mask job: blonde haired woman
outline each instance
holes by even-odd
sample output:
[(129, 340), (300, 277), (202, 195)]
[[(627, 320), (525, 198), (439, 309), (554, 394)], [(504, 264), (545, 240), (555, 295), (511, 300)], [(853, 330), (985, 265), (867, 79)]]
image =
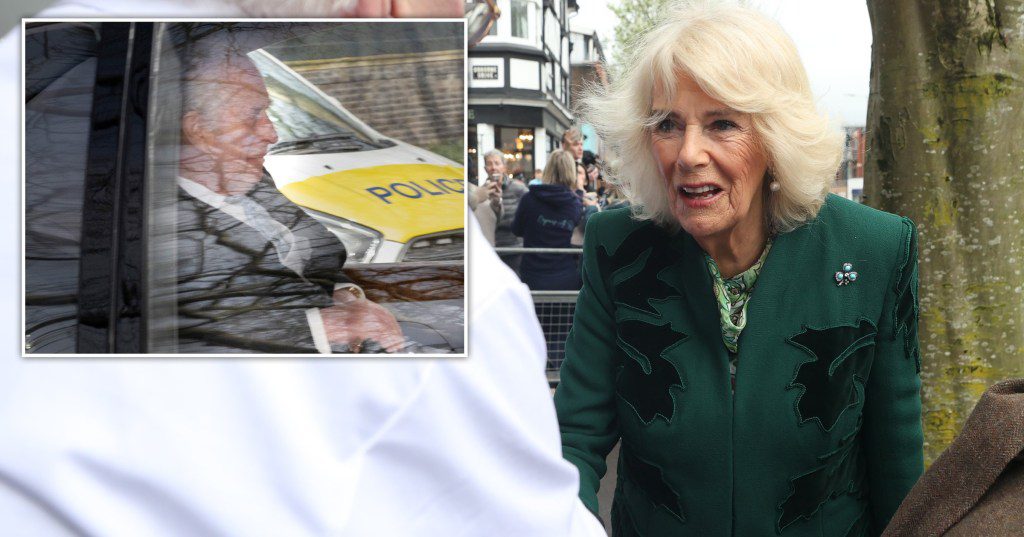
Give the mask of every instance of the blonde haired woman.
[[(570, 248), (573, 229), (582, 224), (586, 214), (583, 203), (574, 191), (577, 182), (576, 163), (571, 152), (564, 150), (555, 150), (550, 154), (542, 175), (542, 184), (532, 186), (520, 201), (512, 225), (513, 233), (523, 238), (523, 246), (529, 248)], [(576, 290), (581, 286), (577, 256), (560, 253), (547, 254), (525, 254), (520, 265), (520, 277), (532, 290)]]
[(556, 397), (565, 457), (580, 469), (582, 500), (596, 513), (598, 488), (608, 452), (621, 440), (612, 522), (615, 535), (735, 535), (836, 536), (878, 534), (922, 471), (916, 288), (917, 274), (915, 227), (909, 220), (877, 211), (828, 194), (843, 149), (839, 134), (818, 111), (795, 46), (778, 25), (755, 10), (736, 6), (702, 4), (677, 8), (635, 48), (630, 62), (610, 88), (588, 96), (582, 114), (620, 159), (613, 172), (630, 199), (631, 208), (603, 212), (590, 220), (584, 245), (583, 280)]

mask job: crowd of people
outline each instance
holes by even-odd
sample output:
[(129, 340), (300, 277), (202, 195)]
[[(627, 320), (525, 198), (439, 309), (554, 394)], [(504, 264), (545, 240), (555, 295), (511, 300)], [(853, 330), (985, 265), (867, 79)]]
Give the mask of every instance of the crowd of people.
[[(470, 186), (470, 207), (490, 243), (499, 249), (502, 258), (532, 290), (578, 290), (581, 286), (578, 256), (572, 250), (582, 247), (584, 231), (590, 216), (601, 211), (628, 206), (628, 202), (615, 184), (605, 180), (603, 173), (604, 161), (599, 155), (583, 149), (584, 137), (579, 128), (573, 127), (563, 133), (561, 147), (548, 154), (544, 168), (534, 169), (534, 178), (526, 182), (523, 170), (509, 171), (505, 153), (495, 148), (483, 154), (485, 176)], [(523, 253), (522, 248), (539, 251)]]

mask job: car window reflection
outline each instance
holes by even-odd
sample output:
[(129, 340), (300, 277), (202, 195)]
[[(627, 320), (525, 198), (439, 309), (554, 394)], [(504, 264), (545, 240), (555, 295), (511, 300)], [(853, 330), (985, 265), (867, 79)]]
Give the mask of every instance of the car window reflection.
[(99, 23), (34, 25), (27, 28), (25, 40), (25, 220), (25, 296), (26, 352), (74, 352), (76, 339), (77, 302), (85, 168), (89, 141), (93, 86), (96, 68), (96, 48), (99, 41)]
[[(164, 315), (152, 321), (151, 346), (186, 353), (275, 352), (366, 352), (439, 353), (462, 352), (464, 328), (464, 274), (462, 252), (451, 252), (451, 266), (418, 267), (397, 265), (391, 270), (357, 272), (350, 276), (345, 269), (355, 261), (370, 261), (388, 241), (386, 233), (362, 222), (358, 205), (349, 206), (343, 196), (333, 206), (329, 192), (313, 189), (312, 200), (289, 195), (280, 185), (296, 186), (338, 166), (356, 174), (374, 161), (338, 161), (338, 154), (384, 151), (385, 158), (409, 158), (412, 167), (427, 165), (461, 177), (462, 168), (439, 156), (424, 158), (385, 153), (398, 143), (375, 131), (264, 49), (266, 42), (283, 42), (312, 31), (304, 25), (267, 25), (239, 36), (237, 26), (210, 33), (186, 25), (172, 28), (171, 35), (204, 33), (202, 40), (185, 40), (172, 49), (180, 67), (162, 73), (161, 91), (178, 94), (180, 114), (157, 113), (164, 135), (160, 143), (177, 145), (177, 166), (158, 166), (152, 180), (156, 193), (174, 200), (174, 212), (156, 210), (155, 243), (173, 245), (154, 254), (156, 281), (150, 302)], [(271, 168), (269, 158), (274, 157), (309, 160), (283, 160)], [(461, 221), (453, 231), (462, 236)], [(173, 153), (154, 150), (168, 158)], [(169, 179), (177, 188), (166, 188)]]
[[(176, 22), (30, 23), (25, 34), (25, 343), (28, 354), (145, 352), (153, 354), (344, 353), (463, 353), (465, 329), (464, 209), (461, 92), (464, 60), (462, 24), (393, 22)], [(387, 67), (388, 79), (367, 79), (377, 64)], [(409, 97), (381, 100), (385, 90)], [(418, 69), (422, 53), (432, 67)]]

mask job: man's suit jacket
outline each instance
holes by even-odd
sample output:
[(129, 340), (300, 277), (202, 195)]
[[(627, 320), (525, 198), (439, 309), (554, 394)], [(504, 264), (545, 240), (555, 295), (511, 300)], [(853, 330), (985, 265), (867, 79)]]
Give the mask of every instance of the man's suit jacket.
[[(583, 280), (556, 397), (565, 457), (581, 470), (581, 500), (597, 513), (596, 493), (609, 450), (622, 438), (611, 524), (616, 536), (856, 536), (879, 533), (923, 469), (916, 292), (917, 276), (915, 229), (912, 222), (830, 195), (815, 221), (776, 237), (747, 307), (748, 322), (740, 338), (735, 394), (731, 392), (727, 350), (723, 344), (718, 310), (702, 250), (691, 236), (632, 219), (627, 209), (606, 211), (592, 217), (585, 234)], [(853, 283), (838, 286), (834, 274), (848, 261), (859, 275)]]
[(214, 353), (253, 352), (316, 352), (305, 310), (331, 306), (334, 283), (350, 281), (341, 272), (347, 256), (345, 247), (331, 232), (280, 193), (266, 176), (248, 196), (264, 207), (274, 219), (288, 227), (293, 233), (307, 237), (312, 254), (301, 275), (282, 265), (273, 244), (256, 230), (229, 215), (190, 196), (179, 188), (176, 241), (177, 253), (177, 287), (178, 351)]

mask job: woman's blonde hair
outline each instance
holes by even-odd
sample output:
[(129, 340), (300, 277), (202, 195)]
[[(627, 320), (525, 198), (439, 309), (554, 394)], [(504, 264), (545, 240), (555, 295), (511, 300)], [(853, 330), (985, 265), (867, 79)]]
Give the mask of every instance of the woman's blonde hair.
[(652, 154), (650, 132), (665, 117), (652, 112), (652, 96), (656, 91), (674, 103), (677, 81), (682, 76), (692, 78), (707, 95), (740, 112), (750, 114), (753, 128), (769, 160), (768, 176), (781, 184), (777, 193), (764, 188), (769, 229), (784, 233), (815, 217), (823, 203), (841, 160), (843, 139), (838, 129), (818, 110), (795, 45), (779, 25), (754, 9), (721, 3), (693, 2), (671, 7), (665, 22), (648, 32), (633, 48), (624, 68), (607, 88), (592, 85), (584, 92), (579, 111), (583, 121), (592, 124), (616, 160), (609, 173), (631, 200), (634, 216), (670, 227), (679, 226), (669, 207), (665, 185)]
[(549, 156), (542, 175), (542, 182), (545, 184), (552, 184), (565, 186), (570, 190), (574, 190), (576, 186), (577, 176), (576, 163), (571, 152), (559, 149), (552, 152)]

